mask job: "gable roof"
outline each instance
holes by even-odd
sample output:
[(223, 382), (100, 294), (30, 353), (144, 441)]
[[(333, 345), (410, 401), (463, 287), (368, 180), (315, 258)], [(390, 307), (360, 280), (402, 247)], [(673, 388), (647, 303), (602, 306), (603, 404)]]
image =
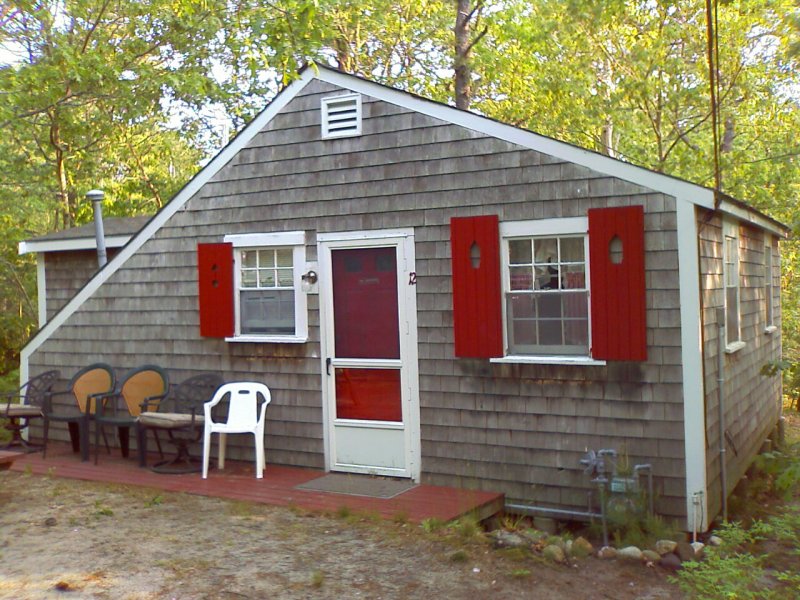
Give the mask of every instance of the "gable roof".
[(762, 213), (711, 189), (671, 176), (656, 172), (573, 145), (479, 115), (374, 82), (324, 66), (305, 66), (299, 73), (299, 77), (279, 92), (273, 100), (154, 216), (144, 226), (50, 321), (32, 337), (21, 352), (21, 362), (27, 363), (27, 358), (114, 273), (192, 197), (269, 123), (283, 108), (315, 79), (454, 124), (615, 177), (708, 209), (719, 209), (783, 237), (789, 232), (784, 225)]
[[(95, 225), (90, 223), (84, 225), (50, 233), (20, 242), (17, 250), (20, 255), (29, 253), (83, 250), (96, 249)], [(106, 247), (115, 248), (124, 246), (144, 225), (152, 216), (120, 217), (104, 217), (103, 221)]]

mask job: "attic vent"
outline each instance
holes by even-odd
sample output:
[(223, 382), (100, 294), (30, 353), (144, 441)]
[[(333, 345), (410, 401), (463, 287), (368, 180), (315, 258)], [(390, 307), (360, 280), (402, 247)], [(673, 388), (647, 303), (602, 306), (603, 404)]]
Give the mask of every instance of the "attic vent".
[(322, 99), (322, 138), (330, 138), (354, 136), (361, 134), (361, 94), (349, 94), (325, 98)]

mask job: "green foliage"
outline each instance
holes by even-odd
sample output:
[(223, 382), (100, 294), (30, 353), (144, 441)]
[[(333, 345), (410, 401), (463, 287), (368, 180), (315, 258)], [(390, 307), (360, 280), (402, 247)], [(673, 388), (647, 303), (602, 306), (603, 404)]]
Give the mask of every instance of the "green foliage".
[(800, 484), (800, 443), (784, 448), (764, 453), (756, 457), (755, 465), (767, 478), (772, 492), (781, 496), (786, 500), (790, 499)]
[(423, 530), (428, 533), (434, 533), (441, 530), (446, 526), (446, 522), (441, 519), (435, 517), (431, 517), (423, 520), (420, 525)]
[(770, 557), (760, 544), (768, 539), (789, 540), (795, 548), (800, 530), (800, 514), (795, 506), (784, 515), (773, 517), (766, 521), (755, 521), (749, 529), (744, 529), (739, 522), (724, 524), (717, 533), (724, 543), (718, 547), (706, 546), (703, 561), (690, 561), (683, 564), (683, 568), (673, 580), (690, 598), (717, 599), (754, 599), (764, 600), (793, 597), (800, 591), (800, 573), (795, 569), (782, 570), (766, 569), (766, 564)]

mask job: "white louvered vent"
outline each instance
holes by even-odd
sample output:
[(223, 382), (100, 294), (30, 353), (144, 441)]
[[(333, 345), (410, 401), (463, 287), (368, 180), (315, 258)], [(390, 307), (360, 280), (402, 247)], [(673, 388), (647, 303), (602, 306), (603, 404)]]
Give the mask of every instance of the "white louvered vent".
[(322, 138), (331, 138), (356, 136), (361, 134), (361, 127), (362, 115), (360, 94), (349, 94), (325, 98), (322, 99)]

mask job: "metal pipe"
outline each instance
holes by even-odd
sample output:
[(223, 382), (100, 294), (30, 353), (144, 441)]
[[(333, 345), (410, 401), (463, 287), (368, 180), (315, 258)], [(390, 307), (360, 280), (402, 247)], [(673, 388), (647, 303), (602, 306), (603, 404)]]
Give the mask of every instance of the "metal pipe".
[(98, 264), (100, 269), (107, 263), (107, 256), (105, 244), (102, 211), (102, 203), (104, 196), (104, 191), (96, 189), (86, 193), (87, 200), (91, 201), (93, 206)]
[(717, 307), (716, 312), (718, 327), (718, 375), (717, 379), (718, 389), (718, 405), (719, 449), (721, 492), (721, 506), (723, 521), (727, 522), (728, 518), (727, 501), (727, 474), (725, 432), (724, 397), (724, 384), (725, 380), (724, 373), (725, 331), (724, 309)]

